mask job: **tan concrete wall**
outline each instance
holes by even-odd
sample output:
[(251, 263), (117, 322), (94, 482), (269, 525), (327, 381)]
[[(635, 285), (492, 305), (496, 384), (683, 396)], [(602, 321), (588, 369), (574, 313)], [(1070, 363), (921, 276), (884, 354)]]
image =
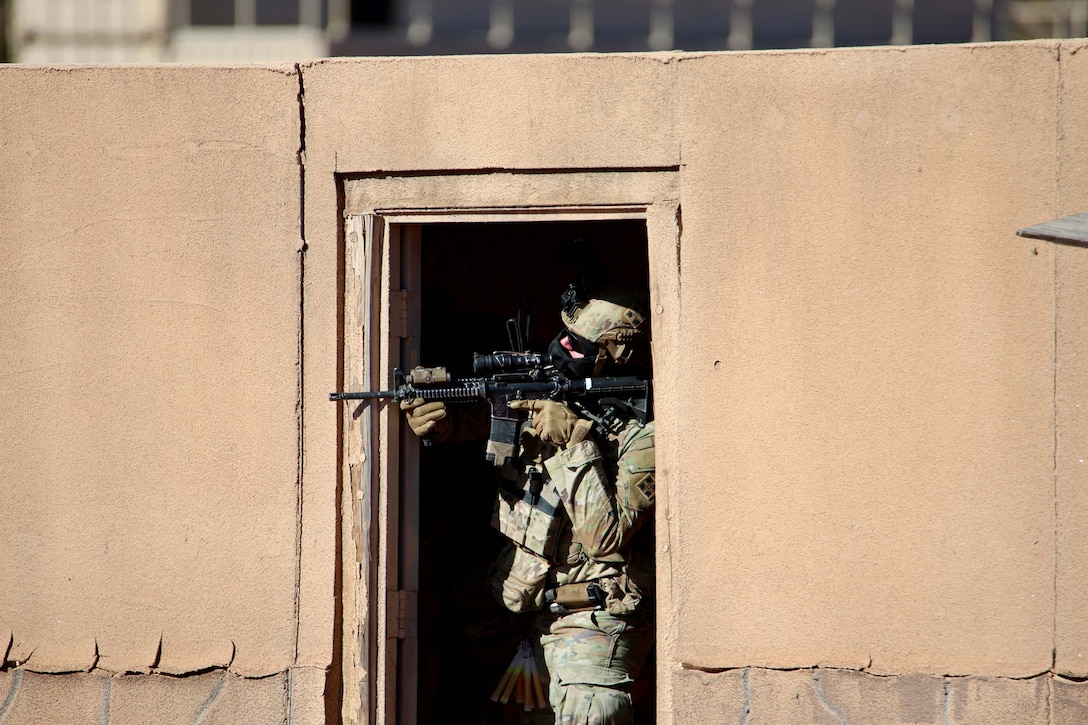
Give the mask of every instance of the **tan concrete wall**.
[[(1082, 103), (1088, 77), (1082, 45), (1026, 44), (723, 54), (386, 59), (319, 62), (301, 66), (306, 147), (299, 153), (299, 78), (291, 68), (2, 69), (0, 124), (0, 296), (0, 424), (8, 451), (0, 460), (5, 516), (0, 545), (12, 565), (0, 569), (0, 651), (9, 638), (0, 692), (20, 693), (1, 716), (25, 723), (64, 687), (89, 721), (129, 697), (209, 716), (230, 690), (251, 710), (288, 690), (266, 716), (321, 719), (323, 671), (333, 655), (338, 411), (325, 400), (338, 372), (338, 174), (427, 170), (675, 168), (680, 177), (681, 246), (654, 251), (658, 319), (670, 332), (657, 340), (661, 479), (660, 722), (861, 722), (1077, 722), (1088, 700), (1082, 685), (1054, 675), (1087, 676), (1088, 623), (1083, 614), (1085, 382), (1083, 369), (1085, 250), (1016, 238), (1015, 229), (1088, 207)], [(210, 675), (159, 679), (209, 668)]]
[[(1085, 291), (1088, 287), (1088, 252), (1085, 248), (1064, 246), (1056, 248), (1056, 407), (1057, 449), (1055, 490), (1057, 523), (1056, 570), (1057, 592), (1055, 666), (1057, 672), (1082, 678), (1088, 674), (1088, 609), (1083, 605), (1088, 598), (1088, 535), (1088, 450), (1088, 308), (1085, 304)], [(1088, 206), (1088, 129), (1081, 121), (1078, 111), (1088, 100), (1088, 52), (1083, 45), (1069, 45), (1062, 48), (1061, 114), (1058, 130), (1059, 159), (1057, 173), (1059, 182), (1056, 194), (1057, 216), (1078, 213)]]
[(1013, 236), (1016, 228), (1053, 214), (1058, 64), (1053, 46), (859, 50), (827, 55), (784, 53), (705, 57), (680, 62), (681, 131), (685, 156), (681, 348), (689, 352), (684, 383), (677, 391), (689, 419), (710, 421), (687, 432), (684, 445), (704, 459), (681, 463), (685, 484), (675, 486), (676, 609), (702, 626), (677, 630), (678, 660), (698, 666), (851, 667), (886, 673), (1031, 675), (1049, 669), (1053, 645), (1053, 286), (1055, 249)]
[[(0, 653), (11, 671), (28, 673), (13, 700), (7, 722), (81, 722), (76, 716), (34, 717), (43, 707), (78, 707), (55, 694), (61, 680), (30, 676), (35, 672), (154, 673), (177, 674), (227, 667), (232, 676), (285, 676), (293, 665), (314, 664), (297, 657), (300, 612), (296, 591), (300, 558), (298, 405), (300, 204), (298, 78), (293, 68), (16, 68), (0, 71), (0, 166), (0, 441), (0, 497), (3, 522), (0, 526)], [(111, 701), (120, 708), (126, 677), (116, 683)], [(96, 683), (91, 708), (96, 721), (102, 684)], [(325, 646), (316, 663), (327, 664), (331, 644), (326, 628)], [(159, 676), (163, 688), (184, 682)], [(193, 690), (198, 707), (207, 695)]]

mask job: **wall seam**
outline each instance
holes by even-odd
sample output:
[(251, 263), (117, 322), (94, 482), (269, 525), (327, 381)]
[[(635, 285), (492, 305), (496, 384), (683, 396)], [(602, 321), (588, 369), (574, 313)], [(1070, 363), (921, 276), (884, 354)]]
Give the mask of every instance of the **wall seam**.
[[(1058, 258), (1059, 250), (1055, 247), (1052, 259), (1052, 317), (1053, 321), (1052, 360), (1052, 496), (1053, 562), (1052, 646), (1051, 673), (1057, 670), (1059, 588), (1059, 484), (1058, 471), (1059, 449), (1058, 408), (1059, 320)], [(1055, 104), (1055, 137), (1054, 194), (1055, 216), (1061, 216), (1062, 116), (1063, 70), (1062, 43), (1057, 45), (1057, 70)]]
[[(299, 143), (296, 155), (299, 177), (298, 215), (299, 219), (298, 282), (297, 355), (296, 423), (297, 427), (296, 515), (294, 606), (295, 625), (293, 663), (298, 664), (300, 649), (302, 599), (301, 594), (303, 549), (304, 465), (305, 399), (305, 265), (307, 248), (305, 230), (305, 183), (306, 123), (304, 101), (304, 85), (301, 64), (294, 65), (298, 84), (296, 99), (299, 117)], [(293, 680), (290, 667), (286, 692), (286, 711), (288, 724), (293, 720)]]
[[(676, 553), (679, 549), (673, 546), (678, 542), (677, 522), (674, 521), (676, 480), (672, 473), (666, 471), (666, 479), (670, 483), (659, 494), (664, 496), (664, 507), (657, 503), (654, 515), (658, 528), (657, 535), (664, 533), (665, 542), (656, 542), (657, 555), (664, 555), (667, 572), (668, 599), (671, 603), (667, 609), (669, 621), (664, 624), (669, 644), (664, 648), (675, 657), (680, 638), (677, 605), (679, 598), (677, 588)], [(676, 142), (675, 171), (676, 176), (675, 245), (672, 262), (675, 266), (675, 297), (665, 303), (676, 308), (675, 314), (670, 312), (670, 318), (676, 322), (675, 334), (680, 335), (681, 304), (681, 238), (682, 232), (680, 214), (684, 188), (683, 135), (680, 126), (681, 111), (678, 100), (682, 98), (680, 66), (683, 57), (673, 54), (670, 59), (668, 105), (671, 116), (670, 125)], [(656, 682), (658, 719), (669, 725), (676, 722), (674, 703), (676, 686), (674, 679), (666, 676), (664, 669), (659, 663)], [(751, 708), (750, 669), (744, 671), (745, 706), (740, 725), (747, 725)], [(661, 649), (662, 637), (660, 631), (655, 637), (655, 647)], [(665, 364), (671, 366), (674, 355), (670, 354)], [(676, 662), (682, 668), (684, 663)], [(663, 708), (666, 715), (661, 717)]]
[[(684, 166), (683, 153), (683, 135), (678, 131), (677, 106), (675, 100), (680, 93), (679, 80), (681, 58), (675, 56), (670, 60), (671, 70), (671, 78), (670, 111), (672, 115), (671, 127), (677, 140), (676, 156), (678, 189), (677, 194), (677, 204), (675, 221), (677, 227), (675, 256), (676, 254), (677, 288), (678, 298), (682, 290), (682, 216), (681, 212), (683, 195), (683, 170)], [(678, 314), (682, 314), (682, 306), (678, 305)]]
[(1025, 675), (1000, 675), (980, 673), (962, 674), (939, 674), (935, 672), (923, 670), (907, 670), (899, 672), (870, 672), (867, 667), (815, 666), (758, 666), (748, 665), (728, 667), (707, 667), (681, 662), (680, 670), (712, 674), (747, 672), (751, 670), (779, 673), (810, 671), (814, 674), (846, 672), (861, 674), (871, 678), (884, 679), (900, 678), (912, 675), (923, 675), (935, 678), (965, 680), (977, 678), (995, 681), (1022, 682), (1054, 677), (1055, 673), (1048, 669)]

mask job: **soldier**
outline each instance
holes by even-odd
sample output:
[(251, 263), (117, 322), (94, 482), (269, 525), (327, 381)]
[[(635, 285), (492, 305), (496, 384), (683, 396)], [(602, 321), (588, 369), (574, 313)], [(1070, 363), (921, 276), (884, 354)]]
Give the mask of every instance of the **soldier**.
[[(497, 495), (493, 524), (508, 540), (494, 565), (491, 581), (494, 594), (513, 612), (536, 612), (533, 629), (536, 664), (548, 686), (548, 695), (555, 723), (600, 723), (606, 725), (630, 725), (633, 717), (631, 689), (653, 644), (653, 583), (654, 423), (640, 421), (630, 401), (610, 401), (611, 423), (605, 431), (557, 400), (522, 400), (510, 405), (529, 412), (531, 423), (523, 431), (521, 465), (507, 469)], [(564, 299), (563, 328), (548, 348), (554, 366), (569, 379), (599, 377), (615, 365), (635, 366), (635, 352), (642, 351), (644, 314), (632, 297), (603, 294), (584, 303), (570, 292)], [(401, 403), (412, 431), (439, 441), (465, 437), (479, 427), (465, 414), (455, 421), (443, 403), (415, 401)]]

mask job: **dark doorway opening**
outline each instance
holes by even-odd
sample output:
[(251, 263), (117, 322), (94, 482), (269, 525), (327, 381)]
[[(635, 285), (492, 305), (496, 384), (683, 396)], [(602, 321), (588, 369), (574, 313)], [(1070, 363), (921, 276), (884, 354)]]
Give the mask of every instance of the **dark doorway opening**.
[[(423, 224), (421, 241), (421, 365), (444, 366), (456, 375), (472, 376), (471, 355), (509, 349), (507, 320), (521, 318), (529, 349), (543, 352), (560, 327), (560, 297), (570, 283), (583, 276), (592, 287), (639, 287), (648, 291), (647, 231), (644, 220), (457, 223)], [(455, 722), (470, 725), (502, 725), (520, 723), (520, 706), (492, 703), (491, 694), (528, 630), (532, 615), (511, 615), (494, 599), (487, 585), (488, 571), (503, 540), (491, 526), (497, 481), (483, 454), (483, 440), (421, 448), (419, 483), (418, 724), (425, 725)], [(635, 688), (636, 723), (654, 722), (654, 665), (651, 658)]]

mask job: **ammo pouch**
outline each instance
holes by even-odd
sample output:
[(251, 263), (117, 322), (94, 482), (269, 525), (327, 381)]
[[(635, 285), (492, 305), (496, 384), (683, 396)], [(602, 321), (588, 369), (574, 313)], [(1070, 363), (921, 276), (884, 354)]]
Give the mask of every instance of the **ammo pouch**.
[(606, 597), (604, 590), (597, 584), (593, 582), (578, 583), (565, 585), (544, 591), (544, 601), (548, 608), (553, 614), (560, 615), (566, 614), (572, 611), (591, 609), (599, 610), (604, 608)]
[(549, 561), (554, 561), (560, 525), (564, 517), (558, 492), (548, 479), (547, 474), (535, 466), (527, 466), (524, 474), (515, 481), (504, 479), (500, 480), (492, 525), (515, 544)]

